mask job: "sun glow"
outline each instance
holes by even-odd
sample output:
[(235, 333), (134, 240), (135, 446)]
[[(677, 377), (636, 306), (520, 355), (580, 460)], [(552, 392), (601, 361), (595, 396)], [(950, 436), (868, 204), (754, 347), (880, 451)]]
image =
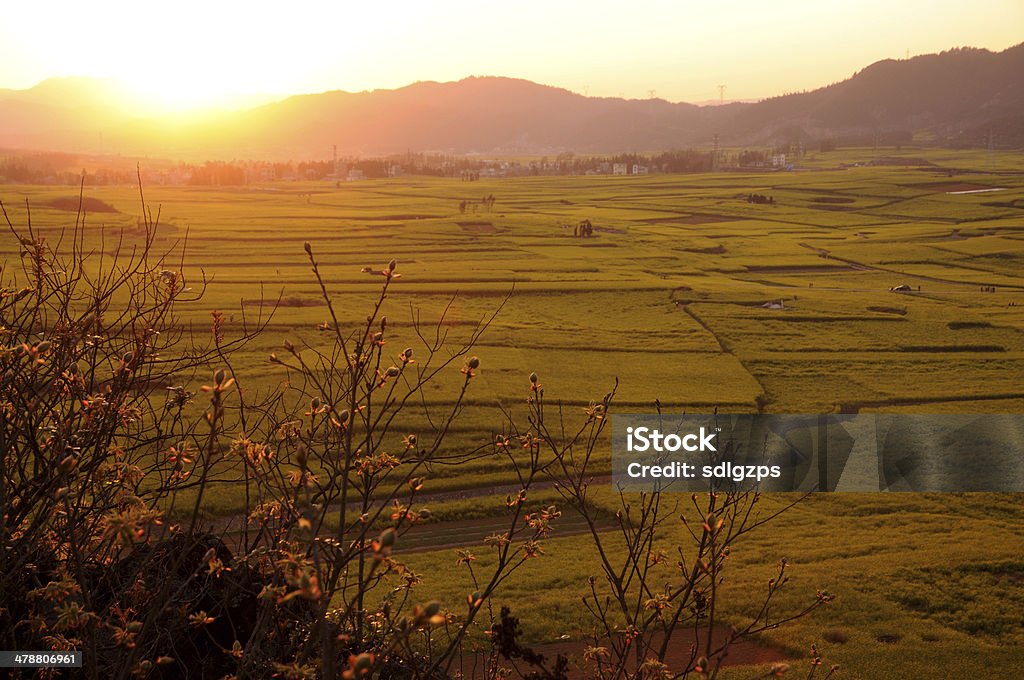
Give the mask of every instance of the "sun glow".
[[(371, 36), (354, 28), (371, 22), (362, 10), (345, 9), (342, 3), (313, 3), (297, 0), (286, 7), (259, 3), (181, 1), (170, 5), (109, 0), (90, 4), (68, 3), (59, 8), (60, 22), (53, 22), (41, 8), (29, 2), (5, 9), (4, 27), (0, 27), (0, 83), (6, 86), (17, 72), (30, 70), (37, 74), (13, 86), (26, 88), (47, 77), (81, 75), (112, 79), (123, 86), (125, 96), (150, 109), (172, 112), (211, 107), (227, 107), (267, 100), (270, 96), (331, 89), (323, 84), (337, 78), (336, 88), (348, 85), (337, 73), (347, 71), (346, 63), (357, 65)], [(336, 76), (326, 77), (326, 69)]]
[(931, 52), (962, 44), (1001, 50), (1019, 41), (1024, 5), (1017, 0), (979, 0), (970, 12), (924, 0), (865, 0), (855, 3), (823, 3), (818, 0), (724, 0), (714, 3), (647, 0), (625, 3), (603, 0), (552, 2), (545, 0), (482, 4), (465, 0), (377, 4), (338, 0), (292, 0), (288, 3), (182, 0), (172, 4), (117, 0), (6, 3), (0, 29), (0, 87), (27, 88), (48, 77), (80, 75), (114, 79), (130, 86), (154, 109), (177, 111), (260, 103), (240, 94), (273, 95), (399, 87), (420, 80), (455, 80), (472, 75), (500, 75), (524, 78), (598, 96), (647, 97), (652, 91), (669, 100), (698, 101), (718, 98), (720, 84), (727, 84), (726, 97), (748, 99), (815, 87), (845, 78), (874, 60)]
[(155, 114), (197, 113), (211, 110), (244, 108), (283, 98), (285, 94), (243, 92), (226, 89), (221, 83), (213, 79), (206, 80), (191, 73), (173, 72), (158, 76), (150, 74), (140, 78), (124, 79), (125, 97), (141, 112)]

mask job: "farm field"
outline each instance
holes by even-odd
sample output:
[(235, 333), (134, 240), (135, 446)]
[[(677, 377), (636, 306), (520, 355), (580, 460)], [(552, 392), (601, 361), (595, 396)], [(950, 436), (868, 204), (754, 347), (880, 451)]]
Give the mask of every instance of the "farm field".
[[(416, 312), (427, 325), (446, 310), (442, 327), (456, 344), (481, 319), (499, 312), (474, 351), (482, 366), (449, 442), (454, 448), (484, 445), (511, 415), (524, 416), (530, 371), (539, 373), (549, 402), (561, 402), (571, 419), (618, 384), (614, 409), (629, 412), (664, 410), (801, 413), (874, 411), (1024, 413), (1024, 158), (1019, 153), (922, 150), (885, 151), (891, 164), (867, 165), (876, 155), (870, 149), (818, 154), (793, 172), (487, 179), (475, 182), (417, 176), (343, 183), (298, 182), (239, 187), (144, 187), (147, 203), (161, 214), (157, 246), (197, 289), (207, 279), (204, 298), (182, 309), (181, 324), (207, 334), (213, 309), (225, 314), (224, 336), (239, 336), (243, 324), (277, 306), (266, 330), (233, 364), (240, 386), (255, 393), (273, 391), (290, 377), (267, 359), (286, 340), (322, 347), (328, 315), (302, 246), (311, 242), (343, 326), (363, 320), (382, 284), (376, 273), (394, 257), (400, 274), (385, 305), (394, 353), (417, 343), (410, 319)], [(840, 595), (834, 606), (767, 640), (798, 656), (816, 641), (828, 661), (845, 665), (844, 678), (912, 678), (941, 659), (951, 677), (970, 673), (980, 653), (993, 677), (1024, 675), (1024, 623), (1020, 619), (1024, 573), (1024, 509), (1013, 495), (892, 495), (814, 497), (749, 540), (724, 614), (740, 622), (780, 556), (795, 564), (793, 598), (825, 588)], [(501, 514), (504, 500), (477, 493), (512, 481), (495, 457), (433, 472), (431, 491), (461, 491), (464, 497), (432, 505), (439, 519), (405, 559), (426, 577), (423, 588), (447, 602), (462, 602), (471, 586), (453, 566), (452, 549), (430, 550), (431, 537), (455, 528), (454, 543), (478, 544), (484, 527), (458, 525), (460, 513), (479, 519)], [(587, 538), (556, 530), (544, 557), (517, 574), (505, 596), (523, 618), (527, 638), (537, 643), (586, 633), (583, 615), (557, 592), (585, 588), (587, 561)], [(138, 187), (86, 187), (85, 196), (105, 211), (88, 212), (88, 246), (105, 252), (140, 239)], [(25, 224), (27, 200), (33, 227), (52, 243), (75, 217), (77, 187), (2, 185), (0, 195), (14, 224)], [(428, 394), (424, 408), (450, 404), (461, 382), (456, 368)], [(208, 501), (209, 516), (230, 516), (242, 500), (226, 491)], [(18, 262), (17, 242), (0, 241), (0, 259), (11, 272)], [(596, 227), (591, 238), (574, 238), (574, 225), (586, 218)], [(407, 431), (428, 431), (427, 420), (411, 413)], [(771, 195), (774, 204), (748, 203), (748, 194)], [(681, 529), (666, 528), (668, 545)]]
[[(472, 398), (483, 404), (514, 403), (530, 370), (540, 372), (550, 395), (573, 405), (601, 397), (619, 376), (619, 407), (709, 408), (790, 413), (882, 408), (892, 405), (960, 405), (967, 410), (1019, 410), (1024, 404), (1024, 319), (1015, 304), (1024, 302), (1024, 169), (1018, 154), (905, 151), (908, 163), (935, 154), (934, 165), (835, 167), (872, 158), (870, 151), (821, 154), (807, 162), (827, 168), (787, 173), (516, 178), (474, 182), (416, 177), (343, 183), (283, 183), (235, 188), (146, 186), (147, 202), (161, 210), (160, 246), (174, 251), (188, 237), (183, 269), (197, 287), (200, 269), (211, 282), (204, 297), (181, 320), (202, 329), (214, 308), (225, 313), (227, 337), (264, 304), (281, 304), (262, 340), (237, 369), (263, 383), (284, 379), (267, 368), (266, 357), (286, 337), (317, 345), (317, 326), (328, 319), (303, 251), (304, 241), (312, 243), (343, 321), (361, 320), (381, 280), (360, 270), (378, 270), (395, 257), (402, 277), (393, 284), (388, 315), (395, 333), (408, 335), (411, 307), (428, 323), (454, 298), (445, 321), (452, 333), (490, 314), (509, 298), (477, 349), (485, 367)], [(53, 187), (6, 186), (1, 193), (15, 222), (24, 217), (23, 201), (30, 201), (34, 227), (49, 235), (73, 218), (77, 191)], [(129, 243), (140, 216), (138, 187), (86, 187), (86, 195), (118, 211), (88, 214), (87, 221), (109, 250), (123, 228)], [(597, 227), (592, 238), (574, 238), (572, 226), (587, 218)], [(773, 196), (775, 205), (749, 204), (750, 192)], [(494, 194), (493, 209), (472, 202)], [(0, 255), (10, 262), (15, 253), (9, 241)], [(963, 194), (963, 186), (1001, 190)], [(47, 207), (62, 198), (64, 210)], [(905, 283), (908, 293), (888, 292)]]

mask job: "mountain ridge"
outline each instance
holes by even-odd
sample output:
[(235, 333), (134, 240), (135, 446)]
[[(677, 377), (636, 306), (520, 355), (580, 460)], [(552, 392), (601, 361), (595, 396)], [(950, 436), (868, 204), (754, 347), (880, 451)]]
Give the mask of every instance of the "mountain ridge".
[(1024, 47), (1023, 43), (998, 52), (975, 48), (958, 48), (904, 60), (887, 59), (870, 64), (847, 79), (809, 91), (780, 95), (753, 102), (698, 105), (661, 99), (630, 99), (586, 96), (563, 88), (505, 76), (472, 76), (453, 82), (419, 81), (400, 88), (350, 92), (343, 90), (297, 95), (239, 111), (223, 112), (198, 123), (186, 118), (152, 119), (104, 104), (104, 93), (90, 97), (88, 83), (78, 79), (50, 79), (29, 90), (0, 90), (0, 146), (29, 149), (157, 155), (173, 158), (243, 158), (298, 159), (329, 157), (336, 145), (340, 154), (384, 155), (409, 151), (464, 153), (610, 153), (708, 145), (716, 134), (723, 145), (765, 145), (785, 141), (856, 138), (922, 132), (949, 142), (977, 143), (986, 125), (998, 130), (1002, 147), (1024, 145)]

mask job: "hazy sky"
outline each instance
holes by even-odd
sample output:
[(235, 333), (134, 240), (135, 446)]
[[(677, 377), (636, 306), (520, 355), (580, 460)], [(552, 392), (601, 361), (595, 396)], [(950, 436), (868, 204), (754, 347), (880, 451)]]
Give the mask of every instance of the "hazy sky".
[(204, 103), (235, 92), (291, 93), (400, 87), (418, 80), (455, 80), (472, 74), (520, 77), (594, 95), (648, 97), (650, 89), (665, 99), (693, 101), (718, 99), (718, 84), (726, 84), (726, 99), (751, 99), (820, 86), (847, 77), (870, 62), (968, 45), (1000, 50), (1024, 40), (1024, 1), (1020, 0), (753, 0), (618, 0), (489, 2), (453, 0), (372, 2), (290, 0), (285, 2), (218, 0), (113, 0), (30, 2), (6, 2), (0, 27), (0, 87), (26, 88), (50, 76), (82, 75), (115, 77), (143, 89), (164, 104), (183, 106)]

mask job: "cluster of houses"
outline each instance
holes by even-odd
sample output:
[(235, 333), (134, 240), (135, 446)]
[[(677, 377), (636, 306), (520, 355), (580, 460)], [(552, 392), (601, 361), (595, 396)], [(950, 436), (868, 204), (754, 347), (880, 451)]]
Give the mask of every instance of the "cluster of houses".
[[(477, 179), (482, 177), (489, 178), (535, 175), (565, 174), (555, 165), (534, 162), (528, 163), (497, 161), (484, 161), (484, 165), (473, 173)], [(651, 171), (650, 166), (637, 163), (611, 162), (600, 162), (596, 167), (586, 170), (584, 174), (589, 175), (605, 175), (630, 176), (648, 175)]]
[(626, 163), (613, 163), (611, 174), (619, 176), (632, 175), (648, 175), (650, 170), (648, 166), (635, 163), (631, 165)]
[[(357, 181), (367, 179), (367, 174), (363, 169), (347, 163), (339, 161), (334, 161), (334, 171), (325, 176), (324, 179), (337, 182), (346, 181)], [(390, 178), (399, 177), (403, 175), (402, 166), (394, 163), (388, 163), (384, 168), (385, 175)], [(303, 179), (319, 179), (311, 175)]]

